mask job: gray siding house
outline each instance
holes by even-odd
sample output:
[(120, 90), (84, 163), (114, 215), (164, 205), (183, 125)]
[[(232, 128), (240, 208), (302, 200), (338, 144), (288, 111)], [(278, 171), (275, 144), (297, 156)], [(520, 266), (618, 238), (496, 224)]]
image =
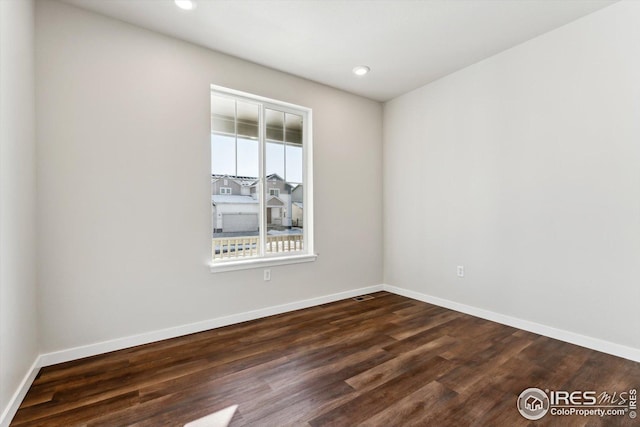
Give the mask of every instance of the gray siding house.
[[(212, 219), (214, 236), (217, 233), (238, 233), (257, 234), (259, 227), (259, 203), (257, 195), (259, 184), (255, 178), (224, 175), (212, 175)], [(267, 225), (270, 229), (291, 228), (292, 224), (292, 192), (295, 188), (286, 182), (277, 174), (268, 175), (265, 183), (266, 199), (266, 219)]]

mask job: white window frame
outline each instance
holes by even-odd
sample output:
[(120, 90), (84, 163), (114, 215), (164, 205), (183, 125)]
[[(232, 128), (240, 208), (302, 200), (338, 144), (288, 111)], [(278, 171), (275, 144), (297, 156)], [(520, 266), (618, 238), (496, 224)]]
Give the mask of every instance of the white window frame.
[[(209, 265), (212, 273), (308, 262), (316, 261), (317, 256), (314, 251), (313, 200), (313, 133), (312, 110), (309, 108), (215, 85), (211, 85), (211, 92), (216, 95), (254, 104), (259, 105), (259, 169), (258, 188), (260, 205), (259, 210), (260, 234), (259, 234), (261, 245), (259, 255), (255, 257), (236, 260), (210, 260)], [(302, 139), (303, 157), (303, 199), (305, 206), (303, 213), (303, 232), (304, 252), (289, 252), (270, 254), (265, 253), (267, 232), (266, 215), (266, 195), (264, 191), (266, 183), (266, 170), (265, 156), (266, 136), (263, 126), (265, 108), (303, 116), (303, 135)], [(212, 236), (212, 229), (208, 235)]]
[(269, 196), (279, 197), (280, 195), (280, 189), (278, 188), (269, 188)]
[(220, 187), (220, 195), (228, 195), (232, 194), (232, 189), (229, 187)]

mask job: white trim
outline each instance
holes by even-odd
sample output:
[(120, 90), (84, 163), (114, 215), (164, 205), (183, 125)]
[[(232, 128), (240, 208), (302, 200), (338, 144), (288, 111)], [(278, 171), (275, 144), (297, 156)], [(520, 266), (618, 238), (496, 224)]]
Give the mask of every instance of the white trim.
[[(286, 256), (281, 262), (265, 261), (265, 264), (256, 264), (254, 260), (238, 262), (239, 267), (235, 267), (236, 261), (225, 263), (225, 267), (217, 267), (217, 263), (211, 261), (211, 272), (226, 271), (255, 267), (305, 262), (315, 260), (314, 250), (313, 195), (312, 189), (313, 169), (313, 158), (312, 109), (298, 105), (212, 84), (210, 88), (212, 94), (236, 101), (236, 116), (234, 120), (237, 140), (237, 101), (247, 102), (258, 106), (259, 175), (258, 180), (259, 222), (259, 238), (258, 256), (266, 259), (266, 235), (267, 231), (266, 214), (267, 205), (265, 187), (270, 191), (265, 163), (267, 138), (266, 132), (265, 111), (269, 109), (302, 117), (303, 183), (303, 202), (307, 205), (303, 212), (303, 232), (304, 250), (302, 251), (307, 258), (297, 257), (289, 261)], [(286, 160), (286, 126), (285, 128), (282, 142)], [(286, 163), (285, 161), (284, 180), (286, 185)], [(279, 197), (280, 192), (277, 188), (277, 194), (272, 197)]]
[(303, 124), (303, 176), (302, 180), (303, 190), (303, 201), (304, 205), (303, 214), (303, 226), (304, 241), (310, 253), (314, 253), (314, 204), (313, 170), (314, 165), (313, 154), (313, 113), (310, 108), (307, 113), (307, 117)]
[(584, 347), (634, 361), (640, 362), (640, 349), (630, 347), (582, 335), (467, 305), (387, 284), (381, 284), (342, 292), (227, 316), (146, 333), (39, 355), (34, 362), (16, 391), (7, 404), (6, 408), (0, 417), (0, 427), (7, 427), (11, 421), (39, 371), (43, 367), (78, 359), (172, 338), (287, 312), (311, 307), (382, 290), (471, 315)]
[(382, 290), (382, 284), (366, 287), (318, 297), (260, 309), (165, 329), (153, 331), (136, 335), (44, 354), (40, 356), (40, 366), (47, 366), (127, 348), (217, 328), (288, 312), (311, 307)]
[(285, 112), (295, 113), (295, 110), (311, 111), (310, 108), (291, 103), (262, 96), (229, 88), (222, 86), (211, 84), (210, 89), (220, 95), (225, 96), (231, 99), (238, 98), (242, 98), (242, 100), (255, 104), (257, 102), (267, 104), (271, 104), (271, 106), (276, 106), (280, 108), (286, 108)]
[(640, 362), (640, 349), (634, 348), (619, 344), (583, 335), (569, 331), (506, 315), (433, 296), (383, 283), (383, 289), (389, 292), (446, 308), (527, 331), (587, 348), (634, 361)]
[[(265, 160), (266, 156), (266, 141), (265, 110), (262, 105), (258, 104), (259, 119), (258, 130), (259, 172), (258, 185), (256, 190), (257, 192), (256, 196), (259, 202), (259, 242), (266, 242), (267, 237), (266, 210), (267, 201), (264, 195), (264, 191), (266, 172), (266, 164)], [(264, 244), (258, 244), (258, 256), (262, 257), (265, 255), (266, 249)], [(221, 249), (221, 256), (222, 254), (222, 247)]]
[(216, 273), (265, 267), (312, 262), (316, 260), (318, 256), (317, 254), (305, 254), (303, 255), (298, 255), (270, 257), (267, 256), (258, 258), (234, 261), (227, 261), (225, 260), (209, 263), (211, 273)]
[(42, 366), (42, 356), (38, 355), (23, 379), (18, 388), (8, 402), (5, 409), (0, 416), (0, 427), (8, 427), (13, 419), (18, 409)]

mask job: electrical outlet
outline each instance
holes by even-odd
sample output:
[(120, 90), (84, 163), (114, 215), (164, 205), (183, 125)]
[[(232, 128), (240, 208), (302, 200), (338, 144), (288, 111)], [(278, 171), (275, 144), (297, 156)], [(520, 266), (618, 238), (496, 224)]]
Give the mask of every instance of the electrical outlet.
[(269, 269), (265, 269), (264, 272), (264, 281), (270, 281), (271, 279), (271, 270)]
[(462, 278), (463, 276), (464, 278), (464, 266), (457, 266), (457, 276)]

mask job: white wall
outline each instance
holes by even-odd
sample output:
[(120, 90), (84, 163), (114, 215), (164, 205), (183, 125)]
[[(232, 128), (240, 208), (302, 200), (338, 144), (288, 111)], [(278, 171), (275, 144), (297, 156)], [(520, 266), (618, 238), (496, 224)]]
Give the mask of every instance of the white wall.
[(13, 415), (10, 401), (38, 355), (36, 306), (35, 203), (35, 189), (34, 84), (33, 37), (34, 21), (32, 0), (1, 0), (0, 5), (0, 415), (0, 423)]
[[(384, 237), (385, 283), (425, 294), (639, 349), (640, 345), (640, 156), (640, 1), (618, 3), (384, 104)], [(466, 278), (456, 278), (456, 265), (465, 265)]]
[[(382, 196), (381, 192), (382, 106), (378, 103), (189, 44), (53, 1), (40, 1), (36, 8), (36, 53), (38, 164), (39, 277), (43, 352), (50, 352), (266, 307), (378, 284), (382, 282)], [(212, 83), (313, 108), (314, 124), (316, 248), (320, 255), (316, 262), (272, 268), (272, 280), (264, 283), (261, 270), (211, 274), (207, 265), (210, 258), (210, 198), (209, 87)], [(355, 200), (345, 182), (356, 188), (371, 188)]]

